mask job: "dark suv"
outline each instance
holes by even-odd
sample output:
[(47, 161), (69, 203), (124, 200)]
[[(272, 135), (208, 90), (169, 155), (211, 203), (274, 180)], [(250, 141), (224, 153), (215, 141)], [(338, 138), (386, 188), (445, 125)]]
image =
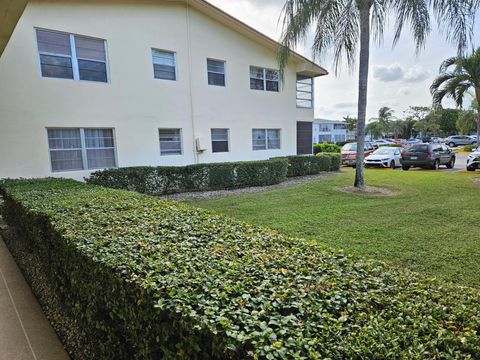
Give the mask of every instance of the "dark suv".
[(424, 143), (413, 145), (402, 152), (400, 161), (402, 165), (403, 170), (409, 170), (410, 167), (418, 167), (438, 169), (440, 165), (445, 165), (449, 168), (453, 168), (455, 164), (455, 154), (446, 146), (442, 144), (431, 144)]

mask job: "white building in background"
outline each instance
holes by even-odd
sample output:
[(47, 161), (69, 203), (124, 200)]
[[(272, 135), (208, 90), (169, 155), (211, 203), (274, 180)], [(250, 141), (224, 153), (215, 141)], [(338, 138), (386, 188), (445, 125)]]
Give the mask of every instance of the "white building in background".
[(199, 163), (267, 159), (271, 157), (312, 152), (313, 92), (314, 78), (327, 74), (326, 69), (293, 52), (282, 84), (279, 78), (276, 42), (203, 0), (54, 0), (1, 0), (0, 5), (0, 178), (60, 176), (81, 179), (94, 170), (109, 167), (180, 165)]
[(355, 140), (355, 131), (350, 131), (347, 129), (347, 125), (345, 121), (332, 120), (322, 119), (316, 118), (313, 123), (313, 144), (321, 143), (326, 142), (333, 142), (331, 143), (343, 142), (351, 140)]

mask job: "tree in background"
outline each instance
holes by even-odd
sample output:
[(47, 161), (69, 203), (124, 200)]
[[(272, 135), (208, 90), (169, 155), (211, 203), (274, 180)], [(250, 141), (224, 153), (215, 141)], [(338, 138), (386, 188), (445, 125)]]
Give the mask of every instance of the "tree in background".
[(456, 123), (456, 127), (460, 133), (460, 134), (465, 135), (472, 134), (475, 130), (476, 132), (477, 125), (477, 121), (475, 112), (472, 110), (468, 111), (462, 111), (458, 118)]
[(452, 135), (457, 133), (457, 122), (459, 117), (463, 110), (457, 109), (452, 109), (446, 108), (448, 109), (443, 109), (435, 110), (440, 112), (441, 119), (440, 122), (440, 130), (443, 136), (447, 136)]
[(390, 124), (393, 120), (394, 116), (393, 117), (394, 110), (389, 107), (385, 106), (379, 109), (377, 118), (373, 118), (369, 121), (379, 122), (378, 128), (382, 129), (382, 133), (380, 137), (382, 136), (389, 131)]
[(374, 122), (369, 122), (365, 130), (367, 134), (370, 133), (372, 137), (372, 138), (376, 139), (381, 138), (384, 132), (384, 128), (383, 124), (378, 121), (372, 121)]
[(395, 24), (393, 45), (397, 43), (405, 25), (410, 25), (417, 51), (421, 49), (430, 31), (430, 8), (432, 8), (436, 18), (444, 28), (448, 40), (453, 40), (458, 44), (459, 53), (468, 45), (473, 35), (473, 28), (476, 8), (480, 8), (480, 0), (397, 0), (393, 1), (381, 0), (286, 0), (283, 10), (283, 30), (279, 52), (279, 65), (282, 78), (289, 59), (290, 48), (295, 48), (300, 41), (306, 38), (313, 25), (315, 33), (312, 49), (315, 56), (324, 54), (327, 49), (333, 48), (335, 68), (337, 74), (342, 59), (346, 58), (349, 69), (353, 69), (358, 58), (359, 62), (356, 173), (354, 186), (360, 188), (364, 188), (364, 150), (369, 63), (371, 38), (381, 44), (387, 19), (392, 16)]
[[(467, 56), (459, 55), (445, 60), (440, 67), (439, 76), (435, 79), (430, 88), (433, 98), (434, 106), (441, 107), (442, 100), (446, 97), (451, 97), (456, 103), (458, 107), (462, 108), (464, 97), (468, 90), (473, 89), (475, 92), (475, 97), (477, 104), (480, 103), (480, 48), (477, 48), (473, 53)], [(477, 139), (480, 139), (480, 111), (477, 111)]]
[[(400, 135), (402, 138), (403, 136), (403, 135), (406, 123), (404, 120), (397, 119), (390, 122), (389, 130), (395, 139), (398, 139)], [(408, 132), (407, 138), (409, 136), (410, 136)]]
[(347, 117), (343, 117), (344, 121), (345, 121), (347, 130), (352, 132), (357, 130), (357, 118), (349, 116), (345, 116)]

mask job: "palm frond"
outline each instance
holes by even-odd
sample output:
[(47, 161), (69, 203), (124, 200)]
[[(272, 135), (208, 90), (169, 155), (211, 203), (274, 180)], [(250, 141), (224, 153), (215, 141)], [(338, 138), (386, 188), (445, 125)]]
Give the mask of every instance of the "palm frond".
[(403, 28), (407, 22), (410, 25), (412, 34), (416, 44), (416, 51), (418, 52), (424, 45), (427, 37), (431, 30), (430, 21), (429, 7), (426, 0), (392, 0), (390, 5), (395, 15), (396, 13), (395, 28), (395, 32), (393, 44), (395, 46), (399, 41)]

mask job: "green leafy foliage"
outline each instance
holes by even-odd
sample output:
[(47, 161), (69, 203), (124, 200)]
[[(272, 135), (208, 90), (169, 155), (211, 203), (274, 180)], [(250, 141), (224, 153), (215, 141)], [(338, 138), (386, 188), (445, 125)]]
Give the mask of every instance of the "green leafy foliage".
[[(99, 187), (62, 179), (4, 181), (0, 188), (5, 201), (2, 212), (8, 224), (18, 231), (17, 240), (7, 242), (14, 255), (22, 248), (32, 256), (33, 261), (19, 262), (36, 295), (47, 310), (57, 304), (65, 321), (53, 324), (73, 357), (79, 359), (339, 359), (343, 358), (472, 359), (480, 357), (480, 302), (477, 290), (440, 284), (433, 280), (425, 280), (412, 273), (393, 270), (378, 262), (355, 260), (319, 243), (289, 237), (265, 228), (254, 226), (200, 209), (136, 193)], [(49, 292), (37, 291), (48, 286)]]
[(325, 143), (315, 144), (313, 146), (313, 150), (315, 155), (319, 153), (340, 153), (341, 148), (337, 145), (332, 143), (324, 142)]
[(288, 169), (287, 177), (292, 177), (310, 175), (319, 174), (320, 172), (333, 171), (339, 171), (341, 159), (340, 154), (336, 153), (319, 153), (315, 156), (304, 155), (292, 156), (287, 157), (289, 166)]
[(467, 145), (465, 146), (464, 146), (463, 150), (466, 152), (471, 152), (475, 150), (476, 148), (477, 150), (478, 145)]
[(271, 159), (273, 160), (220, 163), (199, 164), (180, 167), (131, 167), (110, 169), (94, 172), (86, 182), (113, 188), (129, 190), (147, 194), (163, 194), (183, 192), (241, 188), (245, 187), (270, 185), (280, 183), (286, 179), (288, 163), (284, 158)]

